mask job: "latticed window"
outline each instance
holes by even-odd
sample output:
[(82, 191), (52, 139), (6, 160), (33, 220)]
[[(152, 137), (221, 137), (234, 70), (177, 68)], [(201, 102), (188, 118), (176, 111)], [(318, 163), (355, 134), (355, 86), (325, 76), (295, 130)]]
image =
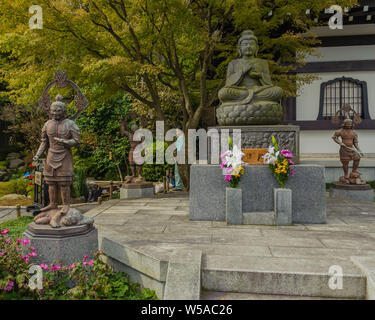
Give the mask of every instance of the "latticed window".
[[(320, 103), (320, 109), (319, 111), (318, 120), (330, 120), (334, 117), (336, 112), (345, 105), (350, 105), (362, 119), (370, 119), (368, 111), (368, 107), (367, 86), (366, 82), (358, 80), (352, 78), (342, 77), (321, 84)], [(344, 114), (340, 114), (340, 117), (344, 118)]]

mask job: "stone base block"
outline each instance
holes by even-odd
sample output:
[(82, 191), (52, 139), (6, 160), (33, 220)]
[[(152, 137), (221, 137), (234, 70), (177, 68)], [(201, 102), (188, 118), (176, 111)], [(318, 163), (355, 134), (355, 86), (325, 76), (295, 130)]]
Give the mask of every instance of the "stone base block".
[[(296, 165), (295, 168), (296, 173), (290, 177), (285, 187), (292, 190), (292, 224), (301, 223), (326, 223), (326, 194), (324, 176), (324, 167), (317, 165)], [(226, 217), (226, 190), (228, 183), (224, 181), (223, 171), (219, 165), (192, 165), (190, 173), (190, 214), (189, 216), (191, 220), (211, 221), (225, 221)], [(279, 187), (277, 181), (270, 171), (267, 165), (246, 165), (244, 174), (241, 178), (240, 187), (242, 190), (242, 208), (243, 212), (255, 212), (274, 211), (274, 189)]]
[(366, 202), (373, 202), (375, 196), (374, 191), (369, 184), (361, 185), (345, 185), (338, 183), (334, 183), (329, 190), (329, 194), (331, 198), (336, 198), (350, 200)]
[(239, 126), (225, 126), (209, 127), (208, 130), (217, 130), (219, 134), (219, 139), (217, 140), (214, 135), (208, 137), (208, 161), (211, 161), (212, 144), (216, 144), (220, 143), (221, 145), (220, 153), (227, 151), (228, 147), (223, 145), (223, 142), (227, 142), (229, 138), (222, 139), (228, 135), (232, 138), (234, 143), (238, 143), (233, 135), (233, 130), (241, 130), (241, 149), (267, 149), (272, 143), (272, 136), (274, 136), (279, 144), (279, 149), (289, 149), (294, 156), (293, 160), (296, 164), (299, 163), (300, 157), (299, 145), (300, 133), (299, 126), (289, 125), (259, 125), (243, 126), (237, 125)]
[(47, 264), (57, 263), (59, 261), (64, 265), (68, 265), (82, 260), (86, 254), (92, 257), (98, 249), (98, 233), (96, 228), (92, 226), (76, 226), (53, 229), (47, 225), (36, 225), (33, 221), (27, 228), (23, 235), (23, 237), (30, 240), (30, 245), (35, 247), (38, 256), (32, 258), (32, 262), (38, 264), (42, 263)]
[(124, 184), (120, 189), (120, 199), (143, 198), (141, 197), (153, 197), (154, 195), (154, 187), (152, 183), (132, 183), (130, 184)]
[(243, 215), (243, 224), (246, 225), (274, 225), (276, 224), (275, 217), (275, 213), (272, 211), (268, 212), (244, 212)]
[(227, 224), (235, 224), (239, 225), (243, 223), (242, 212), (242, 190), (238, 188), (226, 188), (226, 220)]

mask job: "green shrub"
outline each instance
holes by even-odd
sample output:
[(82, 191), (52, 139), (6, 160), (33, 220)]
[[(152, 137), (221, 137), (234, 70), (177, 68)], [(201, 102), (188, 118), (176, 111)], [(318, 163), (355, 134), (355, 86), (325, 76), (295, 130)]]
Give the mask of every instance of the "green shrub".
[(142, 173), (143, 177), (148, 181), (154, 181), (154, 182), (158, 181), (162, 181), (162, 179), (166, 174), (166, 170), (170, 169), (172, 166), (168, 164), (146, 164), (143, 166)]
[(86, 181), (86, 169), (80, 167), (76, 169), (76, 174), (74, 175), (73, 188), (73, 193), (75, 197), (82, 197), (82, 196), (86, 198), (88, 193), (88, 189)]
[(0, 197), (1, 197), (7, 194), (19, 194), (27, 196), (31, 195), (31, 193), (33, 189), (34, 188), (30, 186), (30, 180), (20, 179), (18, 180), (12, 180), (5, 182), (0, 182)]

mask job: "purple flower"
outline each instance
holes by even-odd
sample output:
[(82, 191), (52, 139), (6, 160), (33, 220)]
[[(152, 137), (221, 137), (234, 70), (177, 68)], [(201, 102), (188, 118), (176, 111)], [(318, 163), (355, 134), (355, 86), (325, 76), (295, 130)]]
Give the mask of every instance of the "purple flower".
[(6, 291), (11, 291), (13, 287), (14, 283), (13, 281), (9, 281), (7, 286), (2, 289)]
[(5, 252), (0, 252), (0, 256), (6, 255), (5, 254)]
[(225, 177), (225, 181), (231, 181), (232, 180), (232, 176), (230, 175), (226, 175)]

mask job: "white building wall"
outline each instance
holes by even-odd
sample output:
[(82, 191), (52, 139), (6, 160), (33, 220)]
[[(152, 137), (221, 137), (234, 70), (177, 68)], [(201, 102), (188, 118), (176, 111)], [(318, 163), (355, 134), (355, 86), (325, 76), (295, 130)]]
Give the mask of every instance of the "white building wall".
[[(312, 83), (301, 88), (296, 99), (296, 120), (316, 120), (319, 112), (320, 92), (320, 84), (324, 82), (345, 76), (367, 82), (369, 108), (369, 112), (371, 119), (375, 119), (375, 71), (364, 72), (366, 71), (354, 72), (340, 72), (320, 73), (316, 75), (320, 78)], [(369, 46), (328, 47), (319, 48), (321, 58), (314, 57), (310, 57), (305, 61), (310, 62), (344, 61), (353, 60), (371, 60), (375, 59), (375, 45)], [(338, 153), (338, 147), (331, 139), (333, 132), (332, 130), (308, 130), (301, 131), (300, 146), (300, 151), (302, 154), (321, 153)], [(375, 154), (375, 130), (357, 130), (359, 137), (359, 142), (363, 152), (368, 153)]]

